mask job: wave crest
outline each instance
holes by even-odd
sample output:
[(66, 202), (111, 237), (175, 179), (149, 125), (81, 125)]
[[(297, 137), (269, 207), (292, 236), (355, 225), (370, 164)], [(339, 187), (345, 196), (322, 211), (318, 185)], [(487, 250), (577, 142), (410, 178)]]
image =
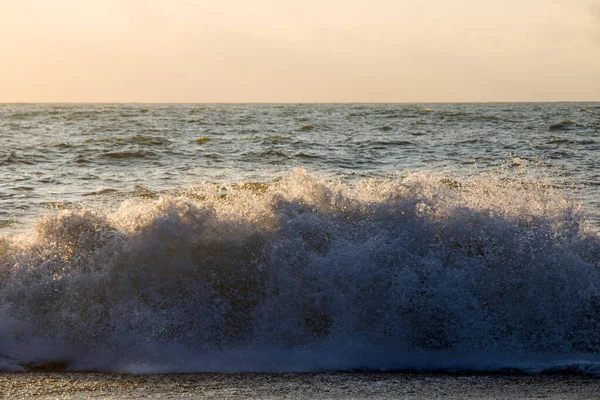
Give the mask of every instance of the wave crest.
[[(584, 230), (584, 217), (578, 206), (548, 184), (491, 176), (460, 183), (434, 175), (414, 174), (390, 181), (363, 180), (354, 186), (326, 180), (298, 170), (271, 185), (199, 186), (176, 196), (165, 196), (156, 200), (130, 199), (110, 214), (95, 210), (67, 210), (41, 218), (30, 233), (0, 239), (0, 365), (27, 366), (62, 363), (76, 369), (123, 369), (125, 365), (153, 365), (160, 369), (193, 371), (272, 370), (441, 368), (458, 363), (476, 369), (498, 368), (535, 360), (581, 359), (596, 363), (600, 349), (600, 238)], [(499, 367), (482, 360), (491, 354), (503, 364)]]

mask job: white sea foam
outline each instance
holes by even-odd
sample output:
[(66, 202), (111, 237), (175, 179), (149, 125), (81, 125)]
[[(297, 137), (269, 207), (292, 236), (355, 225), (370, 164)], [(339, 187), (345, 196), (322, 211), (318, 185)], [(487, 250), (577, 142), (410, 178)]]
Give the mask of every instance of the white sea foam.
[(430, 174), (415, 174), (388, 181), (362, 181), (352, 186), (319, 178), (297, 170), (270, 186), (245, 184), (227, 188), (226, 196), (219, 187), (207, 185), (155, 200), (128, 200), (116, 211), (108, 213), (97, 210), (67, 210), (41, 218), (30, 233), (0, 238), (0, 369), (64, 365), (74, 369), (139, 372), (206, 371), (300, 371), (361, 369), (492, 370), (515, 368), (527, 371), (559, 370), (598, 371), (600, 346), (600, 237), (585, 230), (582, 211), (560, 191), (546, 184), (491, 174), (461, 183)]

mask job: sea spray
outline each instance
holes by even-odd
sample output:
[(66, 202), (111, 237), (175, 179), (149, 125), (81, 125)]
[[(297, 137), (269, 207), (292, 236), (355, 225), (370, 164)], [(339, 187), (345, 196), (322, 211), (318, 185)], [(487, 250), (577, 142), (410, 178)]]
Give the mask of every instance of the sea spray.
[(432, 174), (410, 174), (391, 180), (364, 180), (352, 185), (309, 175), (304, 170), (297, 170), (271, 185), (249, 183), (224, 188), (212, 184), (191, 188), (182, 194), (151, 199), (130, 199), (113, 212), (90, 209), (61, 211), (41, 218), (29, 233), (0, 237), (0, 369), (11, 369), (52, 366), (82, 369), (140, 372), (197, 371), (293, 371), (367, 369), (465, 369), (485, 371), (512, 368), (531, 370), (565, 367), (595, 371), (600, 360), (600, 237), (586, 230), (583, 211), (561, 191), (542, 181), (524, 181), (515, 176), (488, 174), (462, 182)]

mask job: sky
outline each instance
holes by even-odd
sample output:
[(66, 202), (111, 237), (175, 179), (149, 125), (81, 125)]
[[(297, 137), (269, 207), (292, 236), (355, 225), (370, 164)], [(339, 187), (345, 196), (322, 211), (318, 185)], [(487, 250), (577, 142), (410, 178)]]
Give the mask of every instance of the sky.
[(0, 102), (470, 102), (511, 101), (600, 101), (600, 0), (234, 0), (0, 0)]

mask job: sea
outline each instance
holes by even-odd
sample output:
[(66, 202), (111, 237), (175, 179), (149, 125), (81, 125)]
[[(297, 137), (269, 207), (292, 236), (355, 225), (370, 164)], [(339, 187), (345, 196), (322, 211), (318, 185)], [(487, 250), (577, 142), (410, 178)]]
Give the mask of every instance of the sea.
[(0, 104), (0, 397), (81, 398), (157, 397), (298, 398), (471, 398), (560, 397), (570, 393), (588, 399), (600, 393), (600, 103), (436, 103), (428, 104)]

